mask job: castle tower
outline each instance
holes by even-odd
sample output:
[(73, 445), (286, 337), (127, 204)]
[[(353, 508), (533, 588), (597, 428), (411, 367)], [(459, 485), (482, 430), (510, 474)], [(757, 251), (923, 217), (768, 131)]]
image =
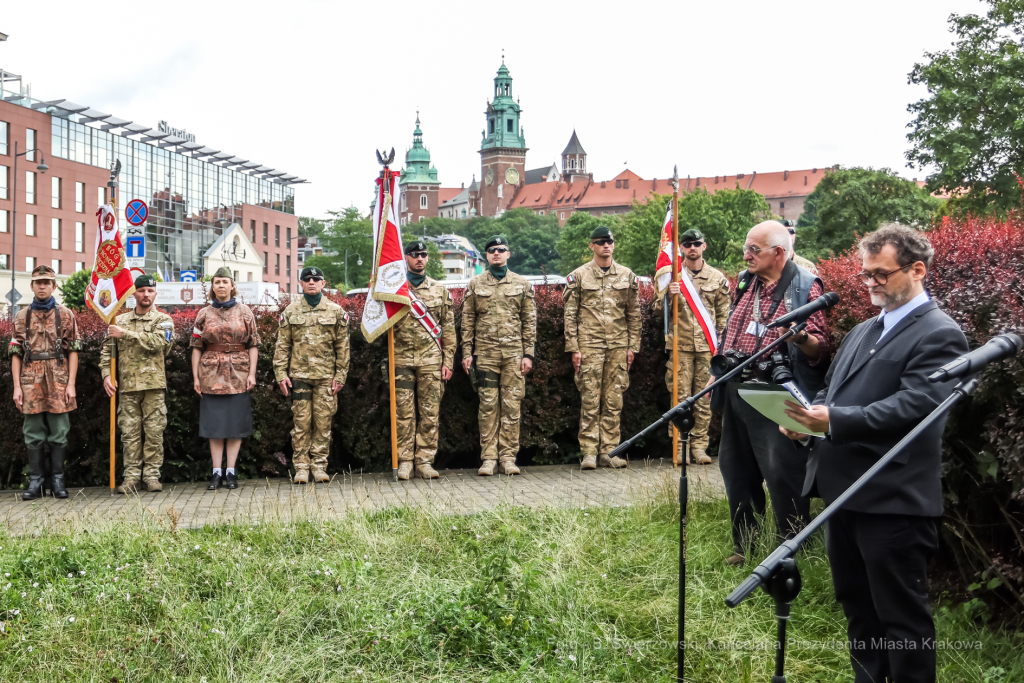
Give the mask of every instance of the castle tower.
[(586, 168), (586, 153), (579, 141), (575, 129), (567, 146), (562, 153), (562, 172), (563, 180), (570, 183), (576, 182), (578, 180), (586, 180), (588, 175)]
[(438, 192), (440, 184), (437, 169), (430, 165), (430, 152), (423, 145), (418, 110), (415, 125), (413, 146), (406, 151), (406, 165), (402, 172), (400, 183), (402, 187), (402, 204), (400, 214), (402, 224), (415, 223), (426, 217), (438, 217)]
[(480, 148), (482, 180), (480, 192), (481, 214), (492, 218), (503, 214), (517, 187), (524, 181), (526, 148), (523, 130), (520, 124), (521, 108), (512, 96), (512, 79), (503, 61), (494, 80), (494, 95), (485, 112), (486, 124)]

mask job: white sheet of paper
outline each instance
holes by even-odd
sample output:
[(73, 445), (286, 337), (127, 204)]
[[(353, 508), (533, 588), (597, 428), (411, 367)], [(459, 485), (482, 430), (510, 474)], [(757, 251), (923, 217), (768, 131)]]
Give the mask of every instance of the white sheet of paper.
[(797, 432), (822, 437), (825, 433), (813, 432), (808, 432), (806, 428), (785, 414), (787, 400), (797, 403), (788, 391), (744, 389), (739, 389), (738, 393), (743, 399), (765, 417), (787, 429)]

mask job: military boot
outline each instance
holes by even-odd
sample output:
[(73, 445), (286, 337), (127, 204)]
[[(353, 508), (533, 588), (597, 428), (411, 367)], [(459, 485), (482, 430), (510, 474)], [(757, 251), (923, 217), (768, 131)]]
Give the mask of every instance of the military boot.
[(496, 461), (492, 459), (482, 460), (482, 464), (478, 471), (478, 475), (483, 476), (490, 476), (494, 474), (496, 465)]
[(298, 484), (307, 484), (309, 480), (309, 474), (308, 470), (304, 469), (297, 469), (293, 479), (293, 483)]
[(400, 480), (409, 480), (413, 470), (413, 461), (400, 461), (397, 473), (397, 478)]
[(61, 446), (51, 445), (51, 451), (50, 451), (52, 471), (52, 491), (55, 498), (67, 499), (69, 495), (66, 489), (64, 481), (64, 465), (66, 450), (66, 446)]
[(690, 455), (690, 461), (695, 464), (704, 465), (708, 465), (712, 464), (712, 459), (702, 450), (693, 450)]
[(116, 488), (116, 493), (127, 494), (133, 494), (138, 493), (139, 484), (141, 483), (139, 479), (134, 477), (130, 477), (125, 479), (121, 485)]
[(584, 456), (581, 466), (581, 469), (587, 470), (590, 469), (596, 469), (597, 465), (597, 456), (592, 454)]
[(598, 463), (600, 467), (621, 468), (627, 467), (627, 461), (618, 457), (610, 457), (607, 455), (601, 455)]
[(432, 463), (428, 462), (424, 462), (422, 463), (416, 463), (415, 468), (415, 473), (417, 477), (428, 479), (439, 478), (439, 473), (432, 467)]
[(44, 494), (44, 476), (42, 448), (28, 448), (27, 452), (30, 471), (30, 481), (28, 489), (22, 495), (23, 500), (32, 500), (42, 498)]
[(312, 471), (313, 477), (315, 483), (330, 483), (330, 477), (324, 470), (320, 469), (316, 469)]
[(144, 483), (148, 491), (153, 492), (159, 492), (163, 491), (161, 482), (157, 479), (145, 479), (143, 483)]
[(520, 469), (518, 468), (513, 460), (499, 461), (499, 471), (501, 474), (512, 475), (520, 474)]

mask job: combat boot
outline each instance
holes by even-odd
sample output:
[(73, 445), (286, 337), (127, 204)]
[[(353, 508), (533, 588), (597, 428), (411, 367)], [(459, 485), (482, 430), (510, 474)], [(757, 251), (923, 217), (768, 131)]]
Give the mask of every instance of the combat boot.
[(28, 448), (27, 452), (30, 471), (30, 481), (28, 489), (22, 495), (23, 500), (32, 500), (42, 498), (44, 494), (44, 482), (43, 457), (41, 448)]
[(52, 471), (52, 492), (55, 498), (67, 499), (69, 495), (64, 484), (64, 465), (66, 450), (66, 446), (61, 446), (51, 445), (51, 451), (50, 451)]
[(162, 484), (156, 479), (147, 479), (143, 481), (148, 491), (153, 492), (162, 492)]
[(597, 456), (592, 454), (584, 456), (581, 466), (581, 469), (587, 470), (592, 469), (596, 469), (597, 465)]
[(400, 480), (409, 480), (413, 470), (413, 461), (400, 461), (397, 473), (397, 478)]
[(293, 483), (298, 484), (307, 484), (309, 480), (309, 474), (308, 470), (302, 469), (300, 470), (296, 470), (293, 480)]
[(483, 476), (490, 476), (494, 474), (496, 465), (496, 461), (492, 459), (482, 460), (482, 464), (478, 471), (478, 475)]
[(695, 464), (704, 465), (708, 465), (712, 464), (712, 459), (702, 450), (695, 450), (691, 452), (690, 461)]
[(318, 469), (313, 471), (313, 478), (315, 483), (330, 483), (330, 477), (323, 469)]
[(499, 472), (503, 474), (510, 475), (515, 475), (520, 474), (520, 469), (516, 466), (515, 461), (509, 460), (507, 461), (501, 461), (499, 464)]
[(599, 464), (601, 467), (620, 468), (627, 467), (627, 461), (618, 457), (610, 457), (607, 455), (601, 455), (599, 459)]
[(439, 473), (432, 467), (432, 463), (425, 462), (415, 464), (415, 473), (417, 477), (428, 479), (439, 478)]
[(141, 483), (139, 479), (133, 477), (131, 478), (126, 478), (121, 485), (116, 488), (116, 493), (127, 494), (133, 494), (138, 493), (139, 484)]

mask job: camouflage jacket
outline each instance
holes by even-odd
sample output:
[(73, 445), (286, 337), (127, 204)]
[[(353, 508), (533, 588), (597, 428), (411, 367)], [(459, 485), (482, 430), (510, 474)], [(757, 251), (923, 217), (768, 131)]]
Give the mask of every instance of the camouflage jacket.
[[(78, 408), (75, 399), (67, 402), (65, 392), (69, 379), (69, 362), (66, 354), (81, 349), (76, 319), (71, 309), (58, 305), (50, 311), (32, 311), (30, 330), (25, 327), (30, 306), (21, 309), (15, 318), (14, 331), (9, 348), (9, 354), (22, 357), (20, 382), (23, 393), (22, 414), (52, 413), (65, 413)], [(27, 354), (57, 354), (56, 314), (61, 315), (61, 333), (59, 342), (65, 354), (64, 359), (28, 360)]]
[(310, 307), (301, 295), (282, 312), (273, 361), (275, 379), (279, 382), (290, 376), (303, 379), (333, 379), (342, 385), (346, 381), (350, 357), (349, 340), (349, 315), (342, 307), (323, 296), (316, 308)]
[[(723, 340), (731, 303), (728, 280), (725, 275), (705, 262), (702, 270), (695, 275), (688, 269), (684, 267), (684, 276), (689, 276), (698, 290), (705, 307), (714, 320), (717, 337), (720, 345)], [(709, 352), (710, 348), (702, 330), (684, 298), (679, 299), (679, 327), (680, 331), (679, 350), (690, 352)], [(653, 323), (663, 329), (664, 295), (656, 296), (653, 305)], [(670, 351), (672, 347), (672, 310), (670, 301), (669, 316), (669, 334), (666, 335), (665, 348)]]
[(436, 344), (418, 320), (409, 311), (394, 327), (395, 331), (394, 338), (396, 367), (417, 367), (441, 364), (452, 370), (457, 342), (450, 294), (440, 282), (426, 277), (419, 287), (414, 287), (410, 281), (409, 287), (427, 307), (442, 331), (443, 358)]
[(566, 341), (565, 352), (579, 352), (582, 347), (615, 349), (624, 347), (635, 352), (640, 350), (642, 322), (639, 305), (637, 277), (630, 269), (614, 261), (606, 273), (593, 260), (574, 270), (566, 279), (567, 283), (563, 293), (564, 307), (564, 332)]
[[(211, 305), (201, 309), (196, 318), (191, 346), (203, 351), (199, 364), (198, 376), (202, 393), (218, 395), (245, 393), (250, 364), (248, 349), (260, 343), (253, 312), (241, 302), (229, 308), (216, 308)], [(245, 349), (231, 352), (215, 351), (205, 349), (209, 344), (241, 344)]]
[[(165, 357), (170, 346), (174, 331), (173, 322), (169, 315), (153, 308), (141, 317), (133, 310), (117, 316), (115, 324), (124, 330), (123, 337), (116, 339), (118, 356), (118, 389), (122, 391), (136, 391), (166, 388)], [(110, 345), (108, 340), (101, 347), (100, 369), (103, 378), (110, 376)]]
[(532, 285), (523, 277), (509, 270), (501, 282), (488, 270), (473, 278), (466, 289), (463, 301), (462, 326), (463, 357), (468, 358), (474, 355), (505, 358), (510, 357), (533, 357), (536, 337), (536, 318), (535, 295)]

